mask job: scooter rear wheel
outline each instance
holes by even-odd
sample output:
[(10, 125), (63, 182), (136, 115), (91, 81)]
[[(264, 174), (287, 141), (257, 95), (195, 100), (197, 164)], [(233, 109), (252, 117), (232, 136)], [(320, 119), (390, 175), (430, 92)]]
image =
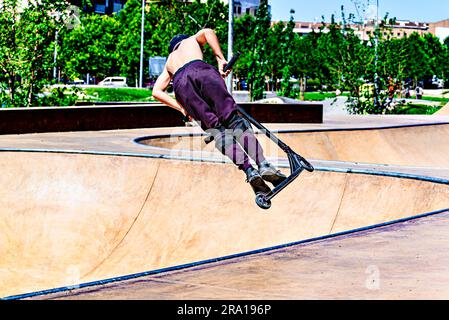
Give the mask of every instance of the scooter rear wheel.
[(264, 194), (258, 194), (256, 197), (255, 201), (258, 206), (263, 209), (269, 209), (271, 206), (271, 201), (266, 199)]

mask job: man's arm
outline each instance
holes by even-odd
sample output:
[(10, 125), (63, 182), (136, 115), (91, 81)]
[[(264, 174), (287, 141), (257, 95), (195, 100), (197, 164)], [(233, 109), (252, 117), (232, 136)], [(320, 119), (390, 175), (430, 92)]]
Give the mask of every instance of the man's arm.
[(230, 70), (225, 73), (223, 70), (224, 66), (228, 63), (224, 57), (220, 46), (218, 38), (215, 33), (213, 29), (203, 29), (194, 36), (199, 44), (203, 46), (208, 43), (212, 50), (217, 60), (218, 66), (219, 71), (223, 78), (228, 77)]
[(187, 113), (182, 106), (165, 91), (169, 84), (171, 79), (169, 74), (165, 66), (163, 71), (156, 81), (153, 88), (152, 94), (154, 98), (174, 109), (179, 111), (185, 116), (187, 116)]

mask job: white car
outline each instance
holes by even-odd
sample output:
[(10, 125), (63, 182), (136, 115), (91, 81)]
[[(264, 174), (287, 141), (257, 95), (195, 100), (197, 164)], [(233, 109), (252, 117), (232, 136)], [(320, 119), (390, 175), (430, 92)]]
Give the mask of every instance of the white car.
[(125, 77), (108, 77), (103, 80), (104, 81), (99, 82), (98, 86), (102, 86), (121, 87), (127, 87), (127, 78)]
[(444, 87), (444, 80), (440, 79), (439, 79), (432, 81), (432, 84), (438, 89), (443, 89)]

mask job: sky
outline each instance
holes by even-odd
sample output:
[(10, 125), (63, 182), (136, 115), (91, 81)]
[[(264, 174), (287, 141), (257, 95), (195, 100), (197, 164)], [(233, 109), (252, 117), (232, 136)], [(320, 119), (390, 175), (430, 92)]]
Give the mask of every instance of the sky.
[[(358, 17), (362, 17), (375, 12), (376, 0), (268, 0), (271, 7), (272, 21), (283, 20), (288, 20), (290, 16), (290, 8), (295, 10), (294, 17), (295, 21), (314, 22), (312, 21), (322, 22), (321, 16), (324, 15), (325, 21), (329, 21), (332, 14), (337, 18), (341, 18), (341, 5), (344, 5), (346, 17), (349, 13), (353, 13)], [(379, 0), (379, 17), (383, 18), (388, 11), (388, 17), (391, 18), (395, 17), (399, 20), (406, 20), (422, 22), (434, 22), (449, 19), (449, 0)], [(358, 15), (354, 3), (360, 3)], [(364, 13), (362, 9), (363, 5), (367, 9)]]

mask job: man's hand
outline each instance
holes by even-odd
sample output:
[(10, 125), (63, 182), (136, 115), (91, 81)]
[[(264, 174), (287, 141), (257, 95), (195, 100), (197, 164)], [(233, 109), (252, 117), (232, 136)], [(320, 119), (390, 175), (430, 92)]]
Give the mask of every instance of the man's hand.
[(193, 118), (182, 108), (179, 110), (183, 115), (184, 122), (189, 122), (193, 121)]
[(224, 68), (228, 63), (226, 59), (217, 57), (218, 69), (222, 77), (225, 78), (230, 74), (231, 70), (232, 69), (230, 69), (225, 72), (223, 70)]
[(226, 72), (223, 71), (224, 66), (228, 63), (224, 57), (217, 37), (214, 30), (207, 28), (201, 30), (194, 36), (200, 46), (204, 46), (207, 42), (209, 44), (217, 60), (218, 65), (218, 69), (222, 77), (225, 78), (228, 76), (231, 71), (229, 70)]

